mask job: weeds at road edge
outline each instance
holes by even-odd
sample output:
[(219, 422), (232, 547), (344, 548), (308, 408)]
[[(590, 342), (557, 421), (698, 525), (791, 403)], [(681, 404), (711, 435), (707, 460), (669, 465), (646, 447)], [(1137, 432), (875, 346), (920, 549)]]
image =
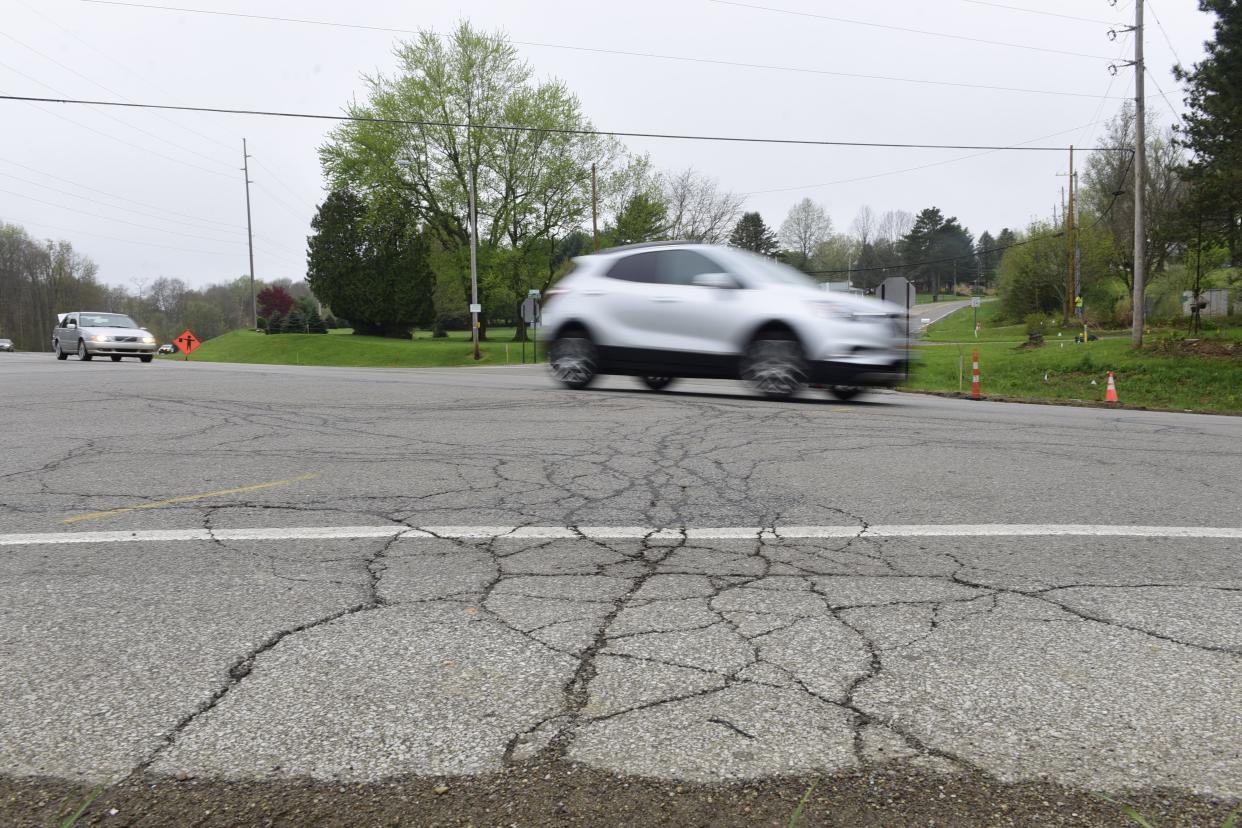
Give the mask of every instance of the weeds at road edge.
[[(1100, 796), (1106, 801), (1120, 806), (1128, 818), (1144, 828), (1157, 828), (1157, 826), (1131, 806), (1106, 796)], [(1239, 818), (1242, 814), (1242, 806), (1232, 811), (1222, 824), (1220, 828), (1237, 828)]]
[(76, 810), (70, 815), (64, 818), (59, 824), (59, 828), (72, 828), (95, 800), (100, 796), (105, 787), (101, 785), (95, 788), (81, 803)]
[[(787, 828), (796, 828), (801, 818), (804, 809), (818, 783), (818, 779), (812, 781), (804, 793), (790, 817)], [(1231, 826), (1226, 826), (1226, 828), (1234, 828)]]

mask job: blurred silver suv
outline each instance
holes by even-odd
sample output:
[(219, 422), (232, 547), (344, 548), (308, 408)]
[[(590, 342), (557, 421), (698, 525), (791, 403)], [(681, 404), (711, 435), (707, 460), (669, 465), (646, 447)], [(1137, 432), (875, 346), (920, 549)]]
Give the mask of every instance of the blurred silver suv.
[(554, 377), (569, 388), (584, 388), (599, 374), (633, 375), (655, 391), (665, 388), (676, 378), (742, 378), (768, 397), (790, 398), (806, 385), (823, 386), (839, 399), (851, 399), (867, 386), (893, 386), (904, 374), (906, 356), (905, 311), (893, 304), (841, 293), (828, 293), (801, 272), (762, 256), (732, 248), (698, 244), (662, 243), (619, 248), (575, 259), (575, 269), (546, 293), (543, 320), (549, 344), (549, 362)]
[(113, 361), (118, 362), (124, 357), (136, 357), (145, 363), (151, 362), (156, 351), (156, 341), (152, 334), (139, 326), (134, 320), (123, 314), (95, 312), (70, 312), (59, 315), (52, 336), (52, 346), (57, 358), (64, 361), (73, 352), (81, 361), (88, 361), (97, 355), (110, 356)]

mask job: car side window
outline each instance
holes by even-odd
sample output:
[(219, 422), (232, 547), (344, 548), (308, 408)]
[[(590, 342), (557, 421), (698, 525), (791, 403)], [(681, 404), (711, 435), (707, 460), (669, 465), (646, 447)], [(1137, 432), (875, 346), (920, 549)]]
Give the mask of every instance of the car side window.
[(661, 283), (671, 285), (691, 285), (695, 276), (707, 273), (721, 273), (724, 268), (703, 254), (690, 250), (670, 250), (658, 252), (659, 260), (658, 270)]
[(655, 252), (646, 252), (633, 254), (619, 259), (607, 272), (608, 277), (627, 281), (636, 282), (654, 283), (659, 281), (657, 263), (659, 254)]

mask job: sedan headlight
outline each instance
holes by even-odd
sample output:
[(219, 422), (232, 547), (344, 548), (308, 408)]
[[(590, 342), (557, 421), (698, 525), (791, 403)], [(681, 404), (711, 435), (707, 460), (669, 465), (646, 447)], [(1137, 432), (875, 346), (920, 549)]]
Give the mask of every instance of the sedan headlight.
[(156, 340), (154, 337), (148, 336), (144, 336), (141, 341), (145, 344), (154, 344)]
[(112, 337), (105, 335), (93, 335), (89, 338), (94, 342), (107, 342), (111, 341)]

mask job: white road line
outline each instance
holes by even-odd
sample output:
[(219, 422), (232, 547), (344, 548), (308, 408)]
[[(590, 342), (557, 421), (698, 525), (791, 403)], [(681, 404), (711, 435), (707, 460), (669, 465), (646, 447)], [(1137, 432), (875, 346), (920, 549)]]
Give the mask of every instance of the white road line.
[(865, 526), (818, 526), (689, 528), (513, 526), (432, 526), (417, 528), (398, 526), (278, 527), (220, 529), (194, 529), (0, 534), (0, 546), (18, 546), (66, 544), (260, 540), (271, 541), (324, 540), (383, 538), (420, 539), (443, 538), (462, 539), (533, 540), (577, 539), (608, 540), (642, 539), (659, 540), (813, 539), (824, 538), (1025, 537), (1074, 536), (1097, 537), (1242, 539), (1242, 527), (1093, 525), (1083, 524), (897, 524)]

